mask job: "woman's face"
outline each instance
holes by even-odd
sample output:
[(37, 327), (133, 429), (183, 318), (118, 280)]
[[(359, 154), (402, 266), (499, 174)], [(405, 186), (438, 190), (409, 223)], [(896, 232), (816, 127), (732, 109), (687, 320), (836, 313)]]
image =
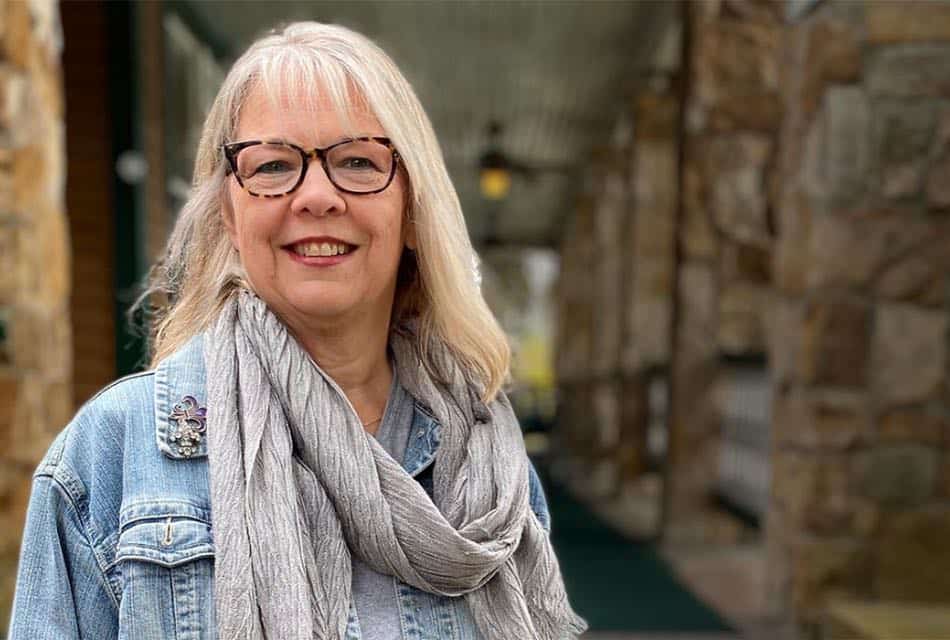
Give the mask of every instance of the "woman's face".
[[(400, 170), (387, 189), (375, 194), (355, 195), (339, 191), (329, 180), (319, 160), (312, 159), (302, 183), (293, 193), (273, 198), (254, 197), (242, 188), (232, 174), (226, 181), (230, 206), (225, 202), (223, 214), (231, 238), (255, 292), (293, 328), (350, 326), (351, 321), (373, 319), (388, 321), (392, 307), (398, 264), (405, 245), (414, 246), (414, 236), (404, 226), (405, 180)], [(303, 95), (283, 97), (278, 108), (259, 90), (253, 91), (243, 106), (234, 140), (281, 140), (306, 149), (324, 148), (350, 136), (328, 100), (321, 98), (315, 111), (303, 105), (314, 104)], [(353, 105), (351, 120), (356, 136), (386, 136), (381, 126), (365, 106)], [(314, 257), (327, 243), (333, 249), (344, 244), (347, 252), (329, 257)]]

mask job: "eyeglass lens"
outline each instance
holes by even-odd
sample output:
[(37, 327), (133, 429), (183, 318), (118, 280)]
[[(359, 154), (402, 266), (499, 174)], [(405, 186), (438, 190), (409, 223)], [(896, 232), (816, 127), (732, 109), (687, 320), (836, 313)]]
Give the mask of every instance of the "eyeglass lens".
[[(366, 141), (358, 140), (335, 146), (326, 153), (326, 164), (331, 182), (343, 189), (355, 192), (369, 192), (383, 188), (389, 180), (392, 172), (393, 154), (389, 147), (377, 141)], [(241, 149), (236, 158), (237, 173), (247, 190), (262, 195), (275, 195), (288, 192), (296, 186), (304, 169), (304, 160), (299, 151), (291, 146), (275, 143), (263, 143)]]

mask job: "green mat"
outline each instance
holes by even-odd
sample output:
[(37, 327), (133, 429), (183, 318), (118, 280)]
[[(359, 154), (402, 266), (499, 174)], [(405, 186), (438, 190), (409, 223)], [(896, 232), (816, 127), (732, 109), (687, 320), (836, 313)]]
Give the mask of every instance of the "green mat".
[(642, 631), (729, 632), (734, 631), (720, 617), (689, 592), (677, 581), (670, 568), (650, 543), (631, 542), (610, 529), (588, 510), (547, 478), (539, 467), (552, 515), (552, 540), (557, 553), (571, 602), (576, 611), (588, 621), (591, 631)]

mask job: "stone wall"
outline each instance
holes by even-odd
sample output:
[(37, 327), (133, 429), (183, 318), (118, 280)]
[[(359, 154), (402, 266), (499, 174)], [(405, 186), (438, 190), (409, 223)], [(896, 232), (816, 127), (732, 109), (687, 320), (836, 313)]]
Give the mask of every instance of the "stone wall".
[(563, 476), (603, 508), (602, 513), (633, 533), (657, 533), (663, 499), (646, 438), (650, 424), (665, 422), (664, 387), (673, 384), (670, 429), (652, 453), (667, 457), (664, 539), (670, 542), (734, 541), (742, 532), (737, 520), (716, 507), (712, 498), (717, 478), (719, 420), (714, 394), (721, 355), (765, 356), (767, 348), (766, 314), (770, 298), (777, 145), (782, 111), (779, 70), (782, 27), (779, 6), (766, 0), (690, 3), (688, 66), (681, 65), (682, 27), (676, 22), (646, 74), (634, 79), (631, 105), (632, 135), (614, 144), (607, 170), (596, 172), (563, 246), (559, 372), (567, 449), (579, 465)]
[(31, 474), (54, 434), (69, 420), (72, 410), (69, 308), (69, 244), (64, 202), (63, 98), (60, 59), (62, 46), (57, 4), (54, 0), (4, 0), (0, 2), (0, 446), (0, 531), (4, 532), (0, 547), (0, 629), (7, 624), (25, 508), (31, 485)]
[(773, 601), (806, 625), (816, 623), (829, 596), (950, 602), (950, 389), (948, 337), (950, 319), (950, 4), (943, 2), (854, 2), (836, 0), (821, 2), (785, 32), (778, 231), (772, 263), (776, 291), (769, 351), (775, 377), (772, 496), (767, 531)]
[(659, 478), (648, 450), (648, 431), (651, 419), (650, 386), (654, 378), (666, 379), (669, 356), (678, 137), (678, 110), (672, 72), (660, 68), (640, 79), (629, 108), (618, 121), (611, 145), (598, 153), (584, 199), (564, 240), (561, 269), (558, 376), (561, 400), (562, 450), (567, 456), (561, 477), (579, 494), (587, 498), (600, 513), (633, 536), (655, 536), (658, 530), (661, 502)]
[(671, 543), (729, 541), (739, 535), (738, 523), (716, 508), (711, 499), (716, 484), (719, 455), (719, 412), (714, 393), (723, 356), (757, 357), (766, 354), (766, 320), (771, 284), (770, 256), (773, 246), (772, 216), (776, 176), (775, 163), (782, 106), (779, 92), (782, 19), (778, 3), (755, 0), (689, 2), (688, 9), (687, 83), (682, 157), (681, 208), (677, 237), (680, 249), (677, 273), (675, 337), (672, 370), (673, 396), (668, 474), (668, 511), (664, 538)]
[(617, 231), (626, 228), (629, 200), (625, 171), (616, 167), (625, 165), (626, 146), (603, 150), (590, 175), (588, 194), (583, 198), (565, 235), (561, 251), (561, 272), (558, 288), (558, 353), (556, 365), (559, 386), (558, 451), (564, 454), (555, 470), (578, 493), (592, 500), (607, 499), (617, 493), (621, 470), (614, 455), (621, 444), (623, 382), (620, 372), (620, 350), (623, 339), (622, 303), (624, 287), (623, 274), (624, 234)]
[(645, 468), (642, 441), (649, 410), (646, 378), (669, 367), (672, 390), (665, 539), (672, 543), (735, 540), (738, 524), (712, 505), (721, 442), (715, 391), (725, 357), (760, 358), (772, 388), (771, 489), (765, 526), (770, 608), (807, 627), (818, 623), (830, 597), (950, 602), (950, 294), (950, 2), (708, 0), (688, 4), (685, 103), (661, 81), (640, 82), (632, 107), (633, 135), (607, 166), (631, 171), (625, 182), (616, 169), (596, 172), (563, 246), (559, 363), (564, 445), (574, 459), (573, 480), (595, 499), (619, 510)]

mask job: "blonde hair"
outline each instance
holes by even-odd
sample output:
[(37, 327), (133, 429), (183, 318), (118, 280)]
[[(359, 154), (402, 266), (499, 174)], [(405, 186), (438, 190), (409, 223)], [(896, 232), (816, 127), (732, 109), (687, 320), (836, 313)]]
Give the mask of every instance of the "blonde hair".
[(224, 81), (207, 116), (197, 151), (191, 195), (182, 209), (169, 238), (164, 256), (151, 270), (147, 289), (140, 300), (150, 300), (152, 366), (208, 327), (235, 288), (247, 285), (237, 252), (233, 248), (221, 217), (226, 175), (221, 145), (233, 139), (242, 107), (252, 89), (261, 86), (274, 101), (281, 90), (324, 89), (346, 122), (351, 103), (358, 98), (371, 110), (399, 152), (408, 179), (407, 222), (415, 226), (417, 251), (404, 250), (400, 263), (391, 327), (411, 319), (415, 322), (425, 365), (436, 373), (439, 368), (427, 358), (425, 347), (434, 338), (442, 340), (482, 386), (484, 400), (492, 400), (509, 375), (510, 351), (507, 339), (481, 295), (475, 272), (477, 260), (467, 232), (459, 200), (450, 179), (433, 128), (413, 90), (391, 59), (368, 38), (341, 26), (300, 21), (260, 38), (236, 61)]

